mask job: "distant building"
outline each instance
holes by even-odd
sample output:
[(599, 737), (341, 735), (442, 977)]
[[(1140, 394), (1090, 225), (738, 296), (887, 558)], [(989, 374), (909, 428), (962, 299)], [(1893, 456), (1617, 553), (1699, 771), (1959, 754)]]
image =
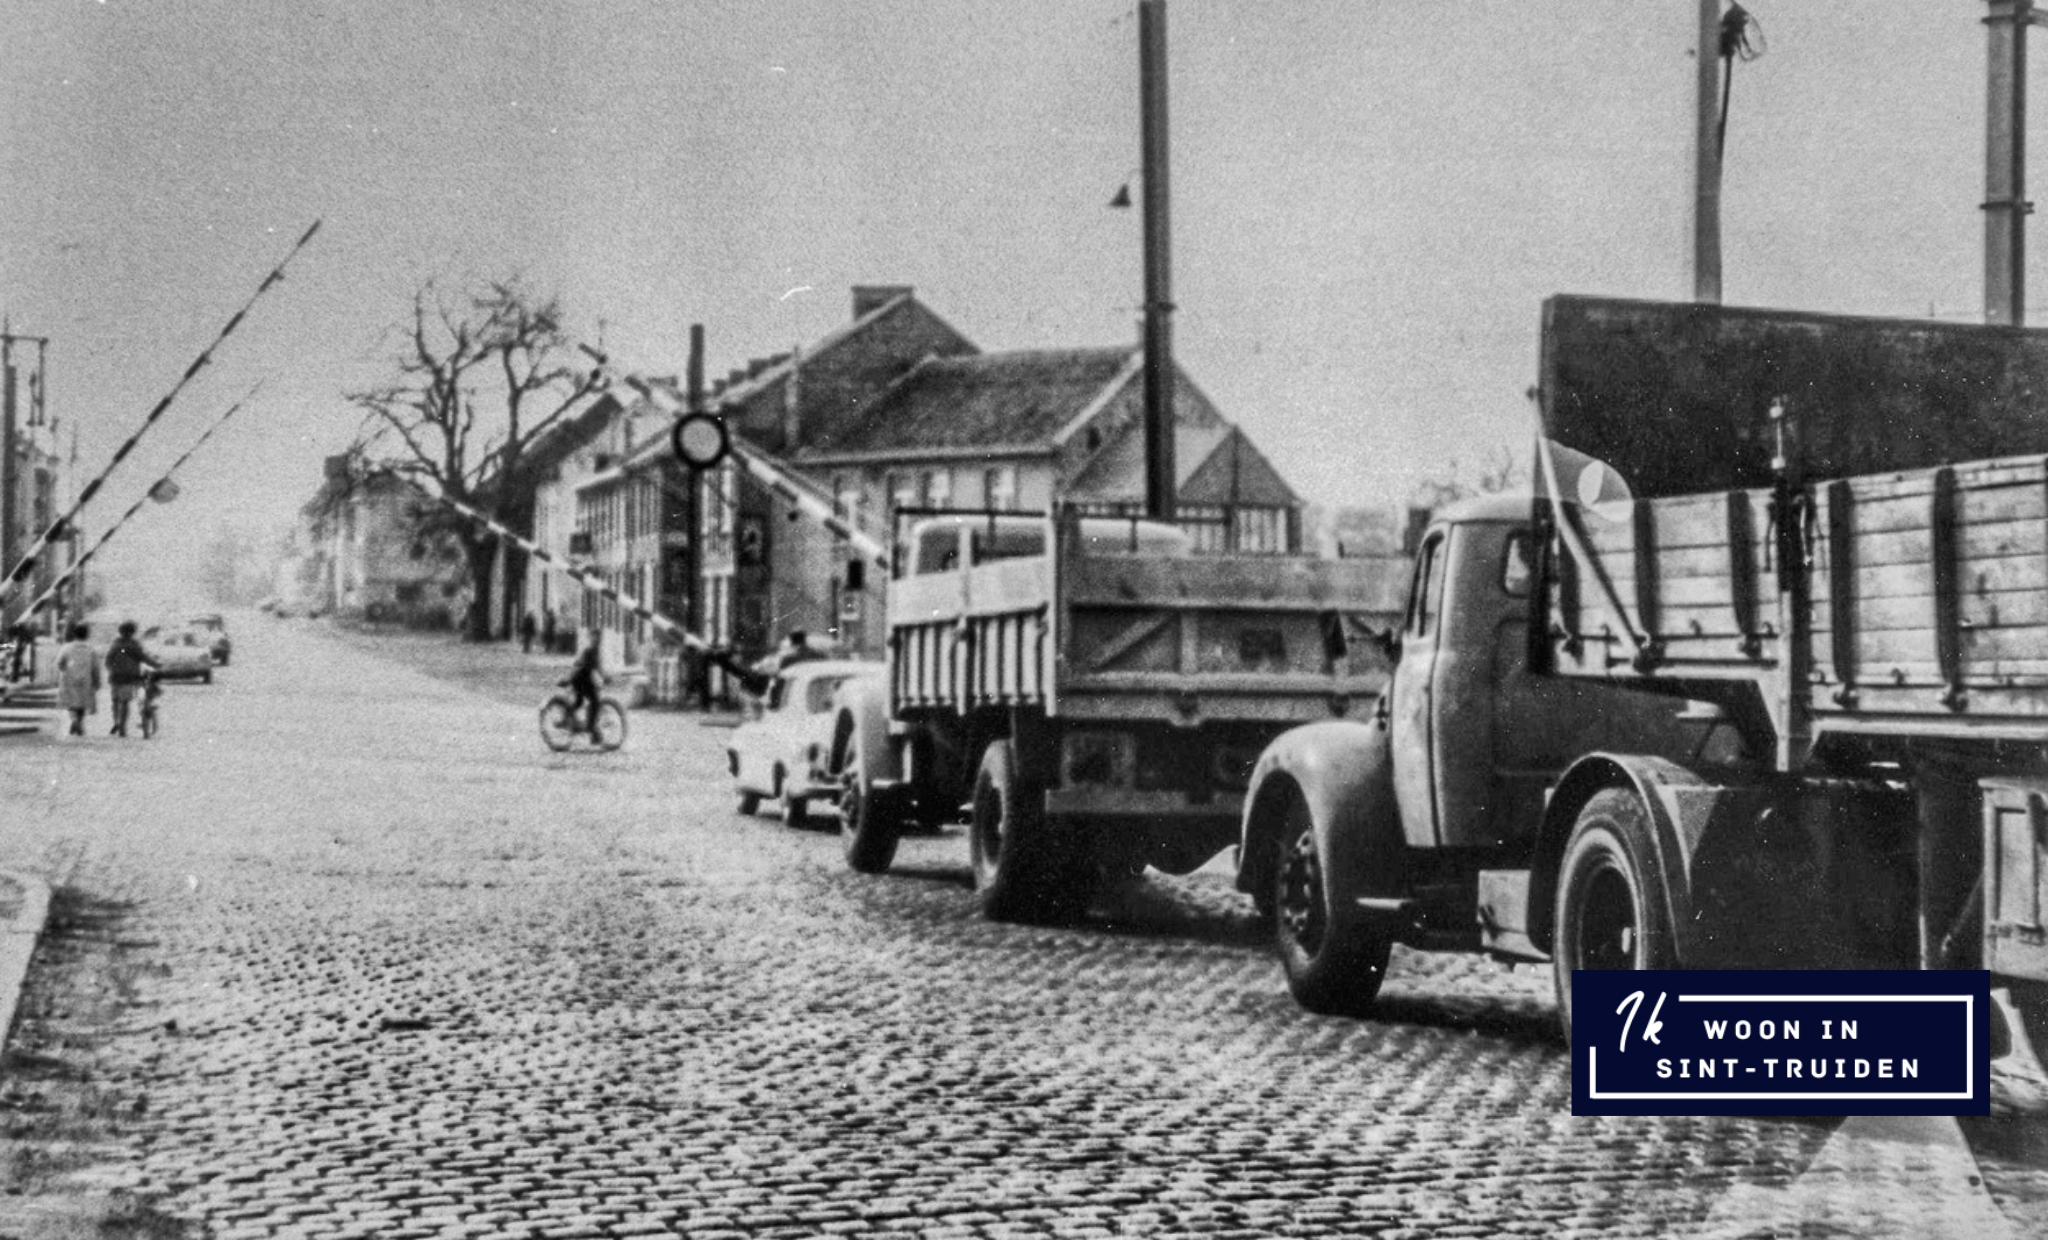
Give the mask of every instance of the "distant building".
[[(26, 349), (10, 346), (0, 376), (0, 578), (9, 573), (58, 515), (57, 490), (62, 471), (56, 422), (45, 409), (39, 360), (30, 364)], [(55, 581), (76, 549), (69, 542), (57, 542), (40, 553), (33, 571), (0, 602), (0, 627), (10, 624)]]
[(291, 592), (284, 595), (287, 606), (299, 611), (326, 613), (426, 627), (449, 627), (461, 616), (468, 599), (461, 547), (444, 525), (435, 533), (433, 519), (443, 517), (437, 506), (410, 482), (385, 474), (363, 474), (346, 454), (328, 458), (322, 486), (301, 510), (294, 537)]
[[(904, 509), (945, 508), (1041, 511), (1060, 501), (1103, 515), (1143, 515), (1142, 355), (1132, 349), (1098, 348), (1024, 351), (924, 359), (856, 415), (802, 443), (787, 456), (848, 510), (895, 536), (896, 515)], [(1198, 552), (1283, 553), (1300, 549), (1299, 499), (1243, 434), (1223, 419), (1205, 394), (1181, 373), (1174, 394), (1180, 522), (1192, 531)], [(782, 598), (782, 626), (832, 632), (852, 651), (879, 657), (886, 636), (877, 622), (883, 582), (868, 574), (861, 592), (844, 589), (844, 555), (830, 534), (808, 523), (785, 532), (784, 557), (774, 576), (813, 584), (811, 595)], [(829, 599), (816, 598), (821, 583), (832, 592)]]
[[(1132, 348), (1052, 349), (985, 354), (902, 285), (855, 286), (850, 322), (805, 348), (752, 360), (709, 387), (706, 406), (724, 413), (732, 434), (792, 466), (814, 495), (886, 544), (900, 509), (949, 508), (1042, 511), (1057, 500), (1109, 515), (1143, 510), (1142, 359)], [(675, 462), (667, 438), (669, 416), (642, 402), (615, 414), (604, 429), (533, 476), (532, 527), (538, 542), (723, 647), (753, 658), (794, 628), (832, 639), (850, 652), (879, 657), (885, 635), (878, 621), (887, 575), (855, 559), (847, 543), (730, 464), (693, 478)], [(1256, 448), (1183, 373), (1174, 392), (1180, 513), (1201, 552), (1252, 554), (1299, 552), (1302, 502)], [(610, 601), (549, 573), (526, 581), (523, 606), (568, 628), (606, 633), (607, 657), (647, 673), (658, 697), (675, 698), (686, 678), (676, 645)], [(675, 404), (685, 399), (673, 380), (662, 380)]]

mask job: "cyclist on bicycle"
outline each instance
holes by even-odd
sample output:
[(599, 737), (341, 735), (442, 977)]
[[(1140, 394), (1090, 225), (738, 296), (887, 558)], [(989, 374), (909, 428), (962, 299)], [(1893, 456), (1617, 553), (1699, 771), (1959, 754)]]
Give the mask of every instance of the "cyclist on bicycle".
[(571, 717), (580, 708), (585, 711), (582, 730), (592, 737), (596, 737), (601, 688), (604, 679), (601, 667), (601, 631), (593, 633), (590, 643), (578, 655), (572, 667), (569, 677), (558, 684), (570, 689), (572, 694)]

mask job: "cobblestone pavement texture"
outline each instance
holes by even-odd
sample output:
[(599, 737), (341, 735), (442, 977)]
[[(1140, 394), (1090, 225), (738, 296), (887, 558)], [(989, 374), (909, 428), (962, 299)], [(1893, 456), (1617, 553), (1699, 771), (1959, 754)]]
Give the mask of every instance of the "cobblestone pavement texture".
[(1316, 1018), (1291, 1005), (1247, 904), (1218, 873), (1141, 881), (1104, 897), (1081, 925), (1052, 929), (987, 924), (973, 915), (960, 835), (908, 840), (890, 876), (848, 873), (834, 838), (732, 813), (715, 731), (689, 715), (642, 710), (619, 754), (547, 754), (533, 712), (559, 664), (506, 650), (249, 619), (216, 686), (174, 688), (158, 740), (23, 738), (0, 743), (0, 865), (47, 875), (60, 894), (10, 1045), (0, 1117), (10, 1200), (0, 1202), (0, 1235), (439, 1237), (1733, 1236), (1879, 1234), (2048, 1235), (2048, 1144), (2036, 1118), (2005, 1116), (1964, 1125), (1977, 1163), (1925, 1142), (1846, 1139), (1829, 1120), (1575, 1118), (1546, 975), (1457, 956), (1402, 953), (1374, 1020)]

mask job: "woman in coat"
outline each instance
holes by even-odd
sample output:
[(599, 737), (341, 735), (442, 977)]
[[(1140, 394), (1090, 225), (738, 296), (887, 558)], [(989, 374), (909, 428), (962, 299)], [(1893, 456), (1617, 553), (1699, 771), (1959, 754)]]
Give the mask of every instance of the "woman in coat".
[(58, 705), (70, 714), (69, 735), (84, 736), (84, 716), (96, 713), (97, 695), (102, 679), (100, 660), (89, 640), (89, 626), (82, 622), (73, 625), (69, 633), (70, 639), (58, 655)]

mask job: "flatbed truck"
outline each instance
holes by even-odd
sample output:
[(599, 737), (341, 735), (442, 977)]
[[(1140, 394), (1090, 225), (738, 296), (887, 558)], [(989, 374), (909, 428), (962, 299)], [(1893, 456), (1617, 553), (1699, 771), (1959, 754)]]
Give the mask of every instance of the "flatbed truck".
[(1374, 1002), (1396, 943), (1550, 964), (1567, 1031), (1574, 969), (1983, 967), (2032, 1014), (2048, 986), (2048, 422), (2030, 396), (2048, 358), (2048, 334), (1999, 329), (1559, 296), (1546, 303), (1536, 497), (1478, 501), (1437, 514), (1417, 552), (1391, 679), (1369, 717), (1316, 722), (1281, 735), (1259, 756), (1245, 798), (1238, 883), (1274, 912), (1275, 941), (1293, 996), (1314, 1011), (1357, 1014)]

